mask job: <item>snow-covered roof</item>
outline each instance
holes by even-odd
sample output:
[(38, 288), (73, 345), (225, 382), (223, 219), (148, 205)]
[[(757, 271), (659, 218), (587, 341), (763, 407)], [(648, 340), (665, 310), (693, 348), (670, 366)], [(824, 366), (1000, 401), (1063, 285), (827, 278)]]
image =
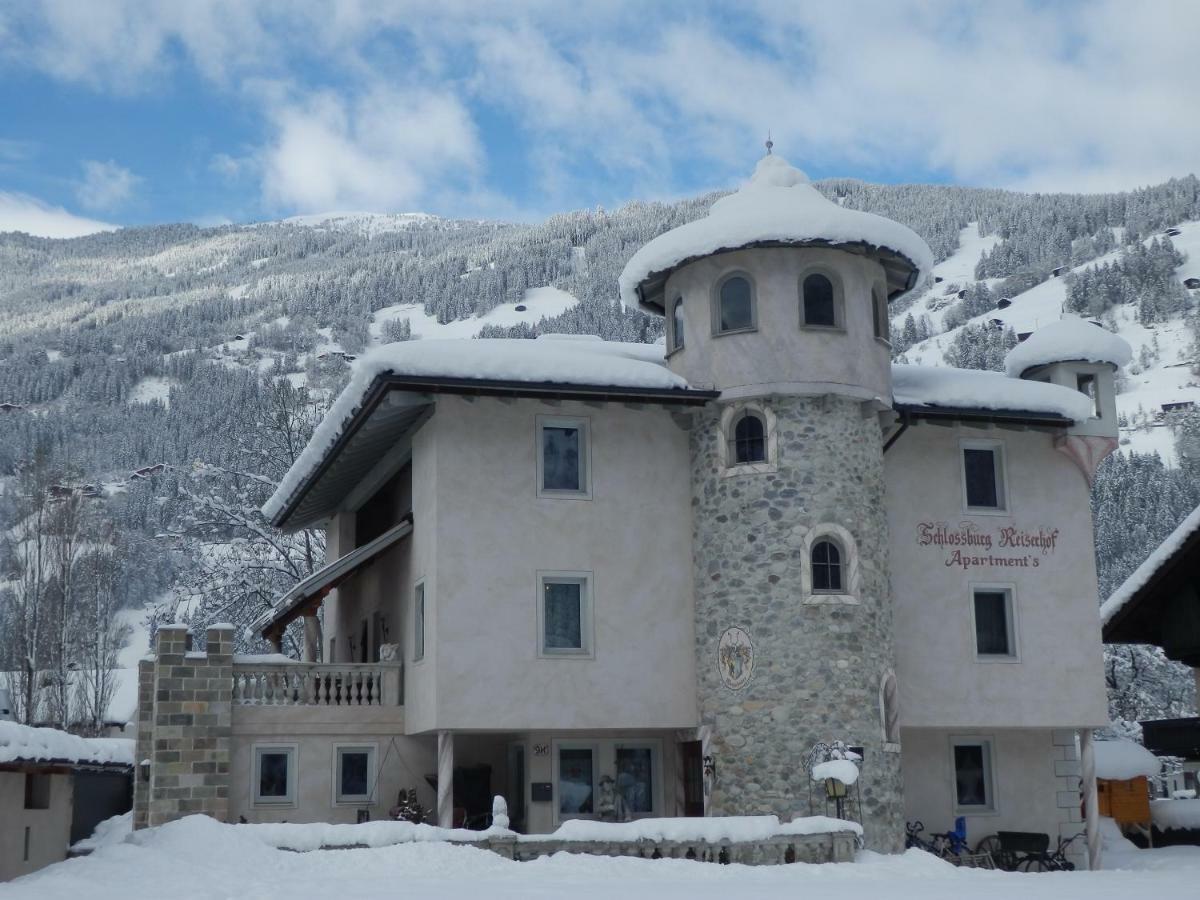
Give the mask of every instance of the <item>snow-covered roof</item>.
[(625, 267), (619, 279), (621, 300), (626, 307), (637, 308), (641, 300), (638, 288), (651, 277), (664, 275), (687, 261), (721, 252), (759, 244), (789, 244), (822, 243), (833, 245), (864, 244), (876, 251), (889, 251), (904, 258), (917, 273), (912, 285), (933, 268), (933, 256), (926, 242), (909, 228), (882, 216), (841, 207), (827, 199), (811, 185), (806, 175), (778, 156), (769, 155), (760, 160), (750, 181), (736, 192), (716, 201), (706, 217), (686, 224), (654, 238), (635, 253)]
[(7, 721), (0, 721), (0, 763), (25, 762), (50, 762), (72, 765), (132, 765), (134, 760), (134, 741), (130, 739), (110, 738), (83, 738), (57, 729), (34, 727)]
[(1162, 764), (1157, 757), (1143, 746), (1132, 741), (1124, 739), (1098, 741), (1094, 742), (1096, 769), (1096, 776), (1101, 779), (1110, 780), (1129, 780), (1140, 776), (1153, 777), (1161, 774)]
[(388, 344), (369, 351), (352, 363), (352, 377), (314, 433), (312, 438), (261, 511), (272, 520), (318, 465), (358, 411), (376, 378), (387, 375), (402, 379), (488, 382), (604, 388), (617, 392), (658, 391), (668, 394), (689, 390), (686, 380), (667, 369), (661, 346), (605, 341), (590, 335), (544, 335), (535, 340), (509, 339), (459, 339), (410, 341)]
[(926, 366), (894, 365), (892, 369), (894, 398), (897, 405), (945, 409), (974, 409), (998, 412), (1018, 412), (1059, 416), (1077, 422), (1086, 421), (1093, 413), (1092, 400), (1085, 395), (1062, 386), (1007, 377), (997, 372)]
[(1079, 361), (1111, 364), (1118, 367), (1128, 364), (1132, 357), (1132, 349), (1124, 339), (1102, 327), (1072, 316), (1068, 316), (1037, 330), (1027, 339), (1008, 352), (1005, 359), (1006, 373), (1013, 377), (1018, 377), (1031, 368), (1056, 362)]
[(1102, 623), (1107, 624), (1153, 577), (1174, 555), (1183, 546), (1186, 541), (1200, 530), (1200, 506), (1176, 527), (1138, 568), (1105, 600), (1100, 609)]

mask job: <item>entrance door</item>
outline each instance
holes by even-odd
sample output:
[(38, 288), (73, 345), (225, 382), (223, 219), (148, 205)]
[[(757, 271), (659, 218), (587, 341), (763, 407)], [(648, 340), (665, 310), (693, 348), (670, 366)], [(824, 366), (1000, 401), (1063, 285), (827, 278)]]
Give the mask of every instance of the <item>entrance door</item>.
[(689, 741), (680, 743), (684, 788), (684, 816), (701, 817), (705, 814), (703, 785), (703, 760), (702, 745), (700, 741)]
[(525, 831), (525, 801), (526, 797), (525, 748), (524, 743), (511, 743), (508, 748), (508, 770), (507, 799), (510, 822), (510, 827), (517, 831)]

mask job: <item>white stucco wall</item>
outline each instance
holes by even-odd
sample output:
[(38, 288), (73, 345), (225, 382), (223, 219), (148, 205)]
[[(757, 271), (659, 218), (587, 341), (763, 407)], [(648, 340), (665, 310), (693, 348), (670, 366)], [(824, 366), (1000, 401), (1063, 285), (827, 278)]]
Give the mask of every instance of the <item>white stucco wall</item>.
[[(902, 759), (906, 821), (920, 820), (925, 826), (925, 835), (952, 830), (956, 816), (965, 814), (968, 840), (973, 848), (980, 839), (1001, 830), (1040, 832), (1051, 836), (1051, 848), (1059, 836), (1070, 837), (1083, 829), (1078, 790), (1079, 768), (1072, 733), (1040, 729), (962, 729), (958, 730), (904, 729)], [(953, 737), (984, 738), (991, 740), (993, 785), (996, 797), (993, 812), (963, 813), (955, 810), (955, 781), (952, 751)]]
[[(885, 285), (885, 272), (876, 261), (843, 251), (817, 248), (769, 248), (733, 251), (704, 258), (680, 268), (668, 279), (665, 295), (669, 311), (676, 297), (684, 297), (686, 348), (670, 353), (668, 365), (695, 387), (715, 387), (725, 392), (726, 399), (775, 393), (839, 393), (866, 399), (891, 397), (890, 346), (875, 338), (871, 305), (872, 289)], [(757, 331), (716, 336), (711, 333), (714, 287), (728, 272), (749, 273), (756, 291)], [(813, 268), (840, 279), (844, 296), (844, 329), (801, 328), (800, 278)]]
[[(356, 822), (358, 811), (366, 807), (372, 819), (382, 819), (396, 802), (398, 790), (416, 788), (423, 806), (431, 810), (436, 808), (436, 795), (423, 776), (436, 770), (436, 740), (404, 736), (403, 711), (393, 707), (268, 707), (234, 706), (231, 744), (230, 817), (233, 822), (243, 815), (250, 822)], [(294, 804), (256, 806), (253, 801), (253, 754), (255, 745), (283, 745), (296, 747), (296, 795)], [(336, 746), (341, 745), (374, 745), (378, 779), (373, 802), (337, 803), (334, 798), (334, 770)]]
[[(12, 879), (65, 859), (69, 843), (73, 806), (73, 776), (66, 774), (51, 774), (49, 808), (38, 810), (25, 810), (25, 774), (21, 772), (0, 772), (0, 881)], [(26, 828), (30, 829), (28, 861), (24, 857)]]
[[(409, 667), (408, 732), (436, 729), (548, 729), (690, 727), (697, 722), (691, 565), (691, 516), (687, 433), (661, 407), (480, 399), (475, 402), (444, 394), (414, 445), (415, 537), (426, 540), (435, 533), (434, 567), (425, 570), (428, 626), (426, 660)], [(539, 570), (590, 572), (594, 622), (594, 656), (587, 658), (539, 658), (537, 606)], [(586, 417), (591, 435), (591, 499), (538, 498), (536, 478), (536, 415)], [(429, 680), (436, 669), (436, 695)]]
[[(906, 727), (1074, 727), (1107, 725), (1089, 488), (1081, 472), (1065, 455), (1053, 449), (1052, 436), (1043, 432), (922, 425), (909, 428), (885, 454), (893, 589), (895, 599), (897, 672), (901, 703), (901, 724)], [(1018, 662), (984, 661), (976, 658), (971, 584), (1010, 584), (1015, 593)], [(998, 515), (966, 514), (964, 508), (960, 439), (1000, 440), (1005, 450), (1008, 511)], [(956, 531), (965, 523), (993, 539), (992, 548), (921, 545), (923, 523), (941, 523)], [(1002, 528), (1031, 532), (1058, 530), (1054, 549), (1046, 553), (1036, 548), (1000, 546)], [(956, 549), (966, 556), (1028, 557), (1028, 567), (973, 565), (965, 569), (953, 559)]]

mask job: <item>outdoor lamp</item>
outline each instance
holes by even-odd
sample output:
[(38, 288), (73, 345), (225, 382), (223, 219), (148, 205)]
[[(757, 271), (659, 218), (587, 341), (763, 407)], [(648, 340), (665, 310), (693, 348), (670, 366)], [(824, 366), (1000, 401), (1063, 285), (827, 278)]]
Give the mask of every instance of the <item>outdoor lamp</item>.
[(846, 784), (837, 778), (830, 777), (825, 779), (825, 789), (827, 798), (838, 800), (844, 799), (846, 795)]

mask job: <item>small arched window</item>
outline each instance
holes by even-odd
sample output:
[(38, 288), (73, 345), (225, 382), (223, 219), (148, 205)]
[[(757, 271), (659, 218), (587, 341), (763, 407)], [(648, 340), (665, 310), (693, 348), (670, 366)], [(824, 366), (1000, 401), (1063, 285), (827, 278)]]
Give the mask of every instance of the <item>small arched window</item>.
[(843, 591), (842, 555), (838, 546), (830, 540), (824, 539), (814, 544), (811, 551), (812, 583), (814, 592), (825, 592), (836, 593)]
[(721, 282), (718, 292), (716, 318), (717, 332), (721, 333), (752, 329), (755, 324), (753, 290), (749, 279), (742, 275), (733, 275)]
[(730, 435), (730, 450), (729, 457), (735, 465), (759, 463), (765, 462), (767, 458), (767, 443), (765, 423), (759, 415), (749, 410), (745, 410), (734, 420)]
[(685, 335), (684, 320), (683, 297), (678, 297), (674, 302), (672, 309), (672, 327), (673, 349), (683, 349), (685, 345)]
[(803, 321), (806, 326), (831, 327), (838, 327), (837, 307), (833, 283), (825, 274), (813, 273), (805, 277), (802, 285), (803, 305)]

